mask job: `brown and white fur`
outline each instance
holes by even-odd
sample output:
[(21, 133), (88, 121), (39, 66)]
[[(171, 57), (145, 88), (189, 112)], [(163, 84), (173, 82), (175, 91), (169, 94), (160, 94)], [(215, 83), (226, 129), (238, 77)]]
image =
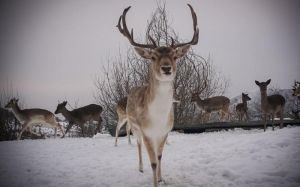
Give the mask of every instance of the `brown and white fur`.
[(285, 104), (286, 102), (284, 97), (278, 94), (267, 96), (267, 86), (270, 84), (271, 80), (270, 78), (268, 81), (264, 82), (255, 81), (256, 84), (260, 87), (261, 97), (261, 108), (264, 115), (264, 131), (266, 131), (266, 125), (267, 115), (271, 115), (272, 119), (272, 130), (274, 130), (274, 119), (277, 113), (278, 115), (279, 113), (280, 121), (280, 128), (283, 128), (283, 116)]
[[(115, 140), (115, 145), (117, 148), (117, 141), (119, 133), (119, 132), (122, 127), (128, 120), (126, 113), (127, 99), (127, 97), (126, 97), (124, 98), (123, 98), (117, 102), (117, 106), (118, 122), (116, 129)], [(130, 124), (127, 123), (126, 128), (127, 135), (128, 139), (128, 144), (132, 145), (131, 144), (130, 132), (131, 130)], [(173, 102), (176, 103), (180, 103), (180, 98), (176, 95), (175, 91), (173, 97)], [(168, 141), (165, 143), (169, 145)]]
[(149, 39), (153, 44), (139, 44), (134, 41), (133, 30), (130, 33), (127, 27), (125, 17), (130, 7), (124, 9), (123, 13), (120, 17), (117, 26), (121, 34), (125, 36), (135, 48), (136, 51), (142, 58), (152, 60), (151, 64), (148, 84), (143, 86), (139, 86), (132, 88), (128, 96), (126, 110), (126, 115), (128, 119), (127, 123), (131, 126), (131, 130), (137, 140), (139, 159), (139, 171), (143, 172), (143, 168), (141, 146), (142, 138), (148, 153), (153, 173), (153, 181), (154, 187), (158, 187), (158, 182), (162, 181), (161, 168), (161, 161), (163, 149), (169, 132), (170, 132), (173, 126), (174, 118), (173, 106), (174, 84), (174, 80), (177, 70), (176, 59), (185, 55), (189, 50), (191, 45), (196, 45), (198, 42), (199, 34), (199, 30), (197, 27), (197, 17), (191, 5), (188, 5), (190, 8), (193, 20), (194, 35), (191, 41), (186, 43), (177, 43), (177, 45), (172, 37), (172, 43), (170, 47), (159, 47), (153, 39), (149, 35)]
[(57, 123), (55, 119), (55, 115), (49, 111), (42, 109), (27, 109), (21, 110), (18, 105), (18, 99), (12, 98), (4, 108), (10, 110), (14, 113), (15, 116), (22, 125), (21, 131), (20, 132), (17, 138), (19, 141), (25, 129), (27, 129), (30, 133), (35, 135), (37, 136), (41, 136), (41, 134), (38, 134), (32, 131), (32, 126), (49, 127), (54, 128), (55, 134), (55, 139), (57, 135), (57, 127), (61, 130), (63, 134), (62, 138), (66, 137), (65, 136), (65, 133), (62, 127), (59, 123)]
[(76, 124), (80, 126), (81, 127), (83, 138), (84, 136), (84, 124), (89, 121), (92, 120), (98, 122), (97, 127), (95, 131), (95, 134), (100, 132), (100, 126), (102, 121), (101, 114), (103, 109), (102, 108), (100, 105), (92, 104), (79, 108), (69, 111), (66, 107), (67, 101), (63, 101), (65, 102), (58, 104), (55, 114), (57, 114), (62, 113), (62, 114), (69, 122), (69, 124), (67, 128), (66, 133), (67, 134), (73, 125)]
[(298, 98), (300, 101), (300, 82), (296, 81), (295, 80), (293, 87), (292, 92), (293, 90), (293, 95), (292, 93), (293, 96)]
[(197, 108), (203, 111), (203, 112), (201, 115), (201, 123), (203, 123), (203, 121), (204, 115), (208, 115), (208, 122), (210, 122), (210, 116), (212, 112), (219, 112), (219, 115), (221, 112), (221, 116), (219, 120), (220, 121), (222, 121), (224, 117), (224, 115), (228, 115), (227, 116), (228, 121), (230, 121), (230, 112), (229, 108), (230, 102), (229, 98), (228, 98), (224, 96), (217, 96), (209, 98), (202, 100), (199, 96), (200, 93), (198, 92), (196, 93), (192, 93), (191, 98), (191, 102), (193, 102)]
[(246, 116), (246, 120), (249, 121), (248, 110), (247, 101), (249, 101), (252, 99), (247, 95), (249, 94), (246, 94), (242, 93), (242, 103), (237, 104), (236, 108), (236, 112), (238, 116), (239, 120), (239, 121), (243, 121), (242, 120), (244, 116), (245, 114)]

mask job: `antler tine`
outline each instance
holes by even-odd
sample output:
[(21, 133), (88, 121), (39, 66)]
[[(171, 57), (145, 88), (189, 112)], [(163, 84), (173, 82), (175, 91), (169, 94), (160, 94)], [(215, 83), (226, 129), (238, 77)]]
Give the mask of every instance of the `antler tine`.
[[(135, 42), (133, 38), (133, 29), (131, 30), (131, 34), (129, 33), (126, 22), (126, 15), (129, 10), (131, 7), (130, 5), (128, 8), (124, 9), (123, 13), (120, 17), (117, 26), (121, 34), (122, 34), (130, 41), (131, 45), (138, 47), (144, 48), (148, 48), (153, 49), (157, 47), (157, 46), (154, 40), (149, 36), (149, 40), (153, 43), (151, 44), (140, 44)], [(123, 29), (121, 26), (121, 20), (122, 22)]]
[(173, 40), (172, 38), (172, 43), (171, 47), (174, 49), (176, 49), (177, 48), (188, 44), (195, 45), (198, 43), (199, 33), (199, 28), (197, 26), (197, 16), (193, 9), (193, 7), (189, 4), (187, 4), (190, 8), (192, 16), (193, 21), (193, 25), (194, 33), (193, 37), (191, 41), (186, 43), (179, 43), (175, 45), (174, 44)]

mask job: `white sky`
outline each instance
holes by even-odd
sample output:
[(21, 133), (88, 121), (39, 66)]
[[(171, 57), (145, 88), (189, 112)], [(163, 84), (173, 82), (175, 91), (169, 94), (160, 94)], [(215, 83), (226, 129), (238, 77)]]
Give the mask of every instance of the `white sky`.
[[(128, 28), (134, 28), (135, 34), (144, 36), (147, 21), (156, 8), (156, 0), (140, 1), (136, 0), (116, 1), (103, 1), (99, 0), (79, 1), (70, 0), (52, 1), (27, 0), (11, 1), (0, 1), (0, 48), (0, 84), (1, 88), (5, 87), (7, 80), (12, 82), (13, 86), (26, 98), (26, 104), (29, 108), (34, 107), (42, 108), (55, 112), (58, 100), (62, 101), (66, 99), (72, 104), (79, 99), (79, 106), (84, 106), (95, 102), (93, 96), (93, 76), (101, 74), (101, 63), (105, 63), (107, 56), (113, 56), (119, 47), (129, 46), (128, 40), (120, 34), (116, 27), (118, 19), (125, 7), (132, 6), (127, 16)], [(190, 40), (192, 36), (192, 20), (187, 3), (192, 5), (198, 17), (198, 24), (200, 31), (200, 37), (198, 45), (193, 47), (194, 51), (205, 58), (210, 54), (215, 64), (222, 69), (223, 73), (231, 78), (231, 84), (227, 97), (233, 97), (249, 90), (258, 89), (253, 80), (264, 81), (272, 79), (271, 85), (278, 86), (282, 88), (291, 88), (294, 80), (300, 78), (300, 1), (294, 0), (227, 0), (191, 0), (185, 1), (167, 1), (167, 10), (173, 22), (172, 27), (178, 32), (181, 39)]]

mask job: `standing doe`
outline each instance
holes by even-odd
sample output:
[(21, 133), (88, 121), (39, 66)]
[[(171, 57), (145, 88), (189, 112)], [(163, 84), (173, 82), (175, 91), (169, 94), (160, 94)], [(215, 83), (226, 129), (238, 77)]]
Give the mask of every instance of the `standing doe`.
[(274, 119), (276, 114), (278, 114), (280, 117), (280, 128), (283, 128), (283, 115), (285, 104), (286, 102), (284, 97), (278, 94), (267, 96), (267, 86), (270, 84), (271, 80), (270, 78), (267, 82), (260, 82), (255, 80), (255, 83), (260, 87), (261, 97), (261, 108), (264, 115), (264, 131), (266, 131), (266, 127), (267, 115), (271, 115), (272, 119), (272, 130), (274, 130)]
[(239, 103), (236, 107), (236, 111), (240, 122), (241, 120), (242, 122), (242, 118), (244, 117), (245, 114), (247, 119), (245, 120), (249, 121), (248, 110), (247, 101), (251, 100), (251, 98), (247, 95), (249, 94), (246, 94), (242, 93), (242, 103)]
[(225, 113), (227, 116), (227, 120), (230, 121), (230, 112), (229, 108), (230, 102), (229, 98), (228, 98), (224, 96), (217, 96), (205, 99), (201, 99), (199, 96), (206, 87), (206, 83), (205, 81), (205, 85), (200, 92), (196, 92), (191, 94), (191, 102), (194, 103), (197, 108), (203, 111), (201, 114), (201, 123), (203, 123), (203, 121), (204, 115), (208, 115), (208, 122), (210, 122), (210, 116), (212, 112), (219, 112), (219, 115), (221, 112), (221, 116), (219, 120), (220, 121), (222, 121), (224, 117)]
[[(134, 46), (136, 51), (142, 58), (151, 60), (150, 74), (148, 84), (143, 86), (137, 86), (132, 88), (128, 96), (126, 111), (126, 114), (132, 131), (137, 140), (139, 160), (139, 171), (143, 173), (143, 168), (141, 146), (142, 138), (149, 156), (151, 165), (153, 172), (153, 179), (154, 187), (158, 187), (158, 182), (162, 181), (161, 168), (161, 161), (164, 145), (167, 139), (168, 134), (171, 130), (173, 126), (174, 118), (173, 106), (174, 80), (177, 70), (176, 59), (184, 56), (190, 48), (190, 46), (198, 43), (198, 39), (199, 31), (197, 27), (197, 17), (192, 7), (188, 5), (191, 10), (193, 20), (194, 34), (193, 38), (190, 42), (174, 44), (173, 37), (171, 47), (158, 47), (153, 39), (149, 35), (149, 39), (152, 44), (139, 44), (134, 41), (133, 31), (129, 32), (127, 28), (125, 17), (130, 7), (126, 8), (120, 18), (117, 26), (119, 30), (130, 42)], [(121, 26), (121, 20), (123, 28)]]
[(300, 101), (300, 82), (296, 81), (295, 80), (293, 87), (292, 91), (293, 89), (293, 95), (292, 93), (293, 96), (298, 98)]
[(83, 138), (84, 136), (84, 124), (89, 121), (92, 120), (98, 122), (97, 127), (95, 131), (95, 134), (100, 132), (100, 126), (102, 121), (101, 114), (103, 109), (102, 108), (100, 105), (92, 104), (79, 108), (75, 109), (72, 111), (67, 110), (66, 106), (67, 102), (67, 101), (62, 102), (64, 103), (58, 104), (56, 111), (55, 110), (55, 114), (63, 113), (62, 114), (69, 122), (69, 124), (67, 128), (66, 133), (68, 133), (72, 126), (75, 124), (79, 125), (81, 127)]
[(21, 138), (22, 134), (26, 128), (31, 134), (33, 134), (37, 136), (41, 136), (41, 134), (38, 134), (32, 131), (32, 126), (49, 127), (54, 128), (55, 134), (55, 139), (57, 135), (57, 127), (61, 130), (63, 134), (62, 138), (66, 137), (65, 136), (65, 133), (62, 127), (59, 123), (57, 123), (55, 119), (55, 115), (49, 111), (42, 109), (27, 109), (21, 110), (18, 105), (18, 99), (12, 98), (4, 108), (10, 110), (14, 113), (15, 116), (22, 125), (22, 127), (17, 139), (18, 140)]

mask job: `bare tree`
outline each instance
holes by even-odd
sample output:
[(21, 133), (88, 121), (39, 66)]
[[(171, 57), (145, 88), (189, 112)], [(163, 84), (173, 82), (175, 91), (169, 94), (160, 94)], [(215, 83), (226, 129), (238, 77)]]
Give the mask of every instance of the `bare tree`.
[[(131, 48), (127, 48), (124, 55), (121, 49), (118, 52), (114, 57), (107, 57), (107, 62), (108, 66), (102, 65), (101, 69), (102, 73), (101, 75), (94, 77), (94, 84), (96, 88), (94, 95), (95, 100), (104, 107), (103, 116), (103, 122), (109, 129), (113, 129), (111, 134), (114, 134), (114, 130), (117, 123), (117, 114), (116, 110), (117, 102), (122, 98), (126, 97), (132, 87), (139, 85), (142, 85), (148, 82), (149, 69), (150, 65), (146, 60), (137, 55), (135, 51)], [(204, 86), (204, 80), (207, 79), (207, 88), (203, 93), (202, 97), (206, 98), (215, 95), (222, 95), (227, 91), (229, 84), (229, 78), (223, 75), (221, 71), (213, 64), (211, 58), (209, 57), (205, 59), (190, 49), (188, 53), (183, 57), (177, 60), (178, 71), (174, 82), (175, 84), (175, 91), (181, 100), (180, 104), (175, 104), (174, 110), (175, 114), (175, 125), (188, 125), (197, 121), (198, 124), (197, 115), (198, 111), (195, 110), (195, 106), (190, 102), (191, 98), (191, 92), (196, 91)], [(147, 33), (146, 39), (149, 36), (154, 39), (156, 43), (163, 45), (170, 46), (172, 42), (171, 36), (176, 44), (179, 37), (169, 23), (169, 19), (165, 7), (165, 3), (161, 4), (157, 2), (157, 8), (148, 22)]]

